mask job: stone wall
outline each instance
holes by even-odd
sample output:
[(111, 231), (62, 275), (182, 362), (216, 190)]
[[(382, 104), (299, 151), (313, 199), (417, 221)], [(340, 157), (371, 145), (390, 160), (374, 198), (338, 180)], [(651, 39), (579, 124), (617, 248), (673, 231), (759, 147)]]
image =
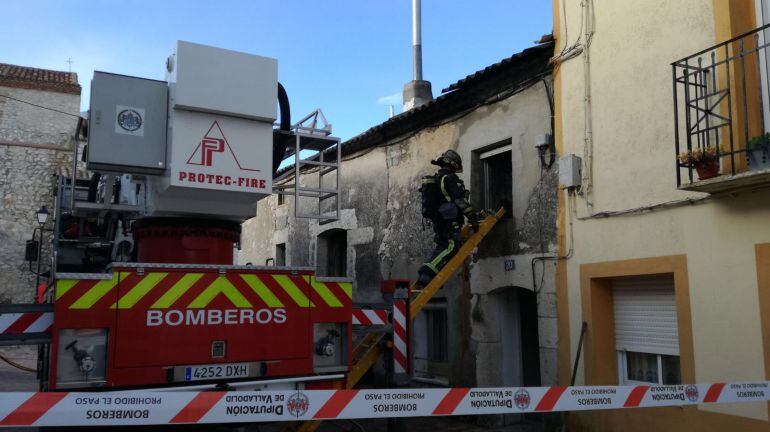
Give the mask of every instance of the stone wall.
[[(34, 287), (35, 277), (24, 260), (25, 243), (31, 236), (37, 225), (35, 213), (44, 204), (53, 214), (54, 192), (57, 172), (70, 172), (72, 139), (78, 118), (0, 97), (0, 282), (0, 302), (31, 302), (34, 298)], [(80, 95), (25, 89), (0, 87), (1, 94), (75, 115), (79, 115)], [(43, 272), (48, 270), (48, 247), (43, 252)], [(50, 233), (46, 233), (43, 244), (50, 243)]]
[[(414, 279), (418, 269), (433, 246), (431, 229), (421, 223), (419, 189), (420, 177), (436, 171), (429, 161), (448, 148), (457, 149), (467, 164), (461, 176), (473, 192), (471, 159), (474, 152), (504, 140), (510, 140), (513, 176), (513, 217), (502, 222), (477, 250), (466, 270), (447, 284), (436, 296), (445, 300), (447, 308), (450, 370), (447, 378), (451, 385), (501, 385), (504, 377), (504, 367), (510, 360), (503, 354), (506, 336), (513, 329), (499, 329), (496, 315), (500, 307), (497, 301), (501, 292), (524, 290), (537, 292), (536, 320), (539, 328), (540, 379), (543, 385), (554, 384), (556, 379), (556, 324), (553, 261), (537, 262), (533, 278), (531, 258), (552, 255), (555, 249), (556, 184), (557, 180), (556, 166), (542, 171), (534, 143), (537, 135), (550, 132), (550, 115), (545, 86), (538, 84), (497, 103), (481, 107), (465, 116), (436, 127), (428, 127), (409, 137), (348, 156), (342, 163), (341, 220), (320, 226), (315, 220), (294, 219), (294, 197), (288, 196), (282, 206), (275, 195), (258, 203), (257, 217), (244, 223), (239, 262), (261, 265), (274, 256), (277, 243), (286, 245), (287, 266), (315, 266), (318, 234), (330, 229), (347, 230), (347, 275), (354, 278), (354, 303), (381, 302), (380, 284), (383, 279)], [(306, 173), (301, 180), (305, 185), (317, 184), (317, 173)], [(312, 210), (310, 199), (302, 199), (303, 210)], [(506, 270), (505, 261), (514, 261), (515, 268)]]

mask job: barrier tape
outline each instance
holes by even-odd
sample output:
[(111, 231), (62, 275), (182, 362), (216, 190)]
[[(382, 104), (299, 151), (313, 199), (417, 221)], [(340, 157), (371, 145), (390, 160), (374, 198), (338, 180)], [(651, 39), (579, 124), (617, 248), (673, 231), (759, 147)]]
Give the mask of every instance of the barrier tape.
[(359, 309), (352, 309), (352, 325), (384, 325), (388, 324), (388, 310)]
[(409, 370), (408, 357), (409, 359), (408, 346), (407, 320), (406, 318), (407, 312), (406, 299), (398, 299), (393, 301), (393, 334), (394, 348), (393, 352), (394, 368), (394, 372), (398, 374), (405, 374)]
[(39, 332), (49, 332), (53, 323), (53, 312), (28, 312), (12, 313), (0, 313), (0, 334), (38, 333)]
[(390, 417), (408, 417), (526, 413), (693, 405), (698, 404), (770, 401), (770, 381), (748, 382), (663, 386), (594, 386), (572, 387), (482, 388), (357, 390), (262, 391), (258, 392), (99, 392), (0, 393), (0, 426), (10, 427), (33, 426), (98, 426), (225, 423)]

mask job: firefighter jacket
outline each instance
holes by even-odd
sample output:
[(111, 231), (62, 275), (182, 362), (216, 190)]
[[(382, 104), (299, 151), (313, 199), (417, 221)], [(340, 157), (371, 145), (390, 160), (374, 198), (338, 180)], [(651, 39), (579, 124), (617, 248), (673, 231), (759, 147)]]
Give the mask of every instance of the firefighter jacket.
[(462, 224), (467, 217), (469, 221), (474, 221), (477, 219), (474, 211), (468, 200), (469, 193), (466, 189), (462, 180), (452, 171), (442, 168), (436, 173), (439, 180), (439, 187), (444, 200), (439, 208), (439, 212), (444, 220), (454, 220)]

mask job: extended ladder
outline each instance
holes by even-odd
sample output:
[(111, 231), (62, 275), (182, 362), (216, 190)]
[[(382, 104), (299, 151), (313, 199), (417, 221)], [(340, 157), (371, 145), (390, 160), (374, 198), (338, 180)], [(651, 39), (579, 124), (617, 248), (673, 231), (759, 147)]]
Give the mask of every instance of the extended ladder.
[[(468, 237), (454, 256), (422, 290), (411, 300), (409, 319), (414, 319), (437, 292), (456, 272), (482, 240), (502, 217), (505, 209), (501, 208), (495, 215), (488, 215), (480, 222), (478, 231), (471, 234), (470, 227), (465, 226), (463, 230), (463, 237)], [(368, 333), (353, 350), (352, 359), (353, 364), (347, 378), (346, 388), (352, 389), (385, 351), (382, 340), (387, 333)], [(306, 421), (301, 424), (297, 432), (314, 432), (320, 425), (322, 421)], [(414, 283), (410, 289), (410, 293), (415, 289)]]

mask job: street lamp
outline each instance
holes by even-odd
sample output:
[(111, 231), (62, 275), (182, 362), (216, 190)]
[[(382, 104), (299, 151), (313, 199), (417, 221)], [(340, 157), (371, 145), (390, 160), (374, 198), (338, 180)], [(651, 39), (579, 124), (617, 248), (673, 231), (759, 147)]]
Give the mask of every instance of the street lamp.
[(40, 285), (40, 277), (42, 254), (43, 232), (43, 228), (48, 218), (49, 214), (48, 210), (46, 206), (42, 206), (36, 213), (37, 220), (40, 226), (39, 231), (40, 232), (38, 246), (38, 259), (36, 277), (36, 282), (35, 289)]
[(37, 220), (41, 227), (45, 224), (48, 218), (49, 214), (48, 210), (46, 206), (42, 206), (36, 213)]

